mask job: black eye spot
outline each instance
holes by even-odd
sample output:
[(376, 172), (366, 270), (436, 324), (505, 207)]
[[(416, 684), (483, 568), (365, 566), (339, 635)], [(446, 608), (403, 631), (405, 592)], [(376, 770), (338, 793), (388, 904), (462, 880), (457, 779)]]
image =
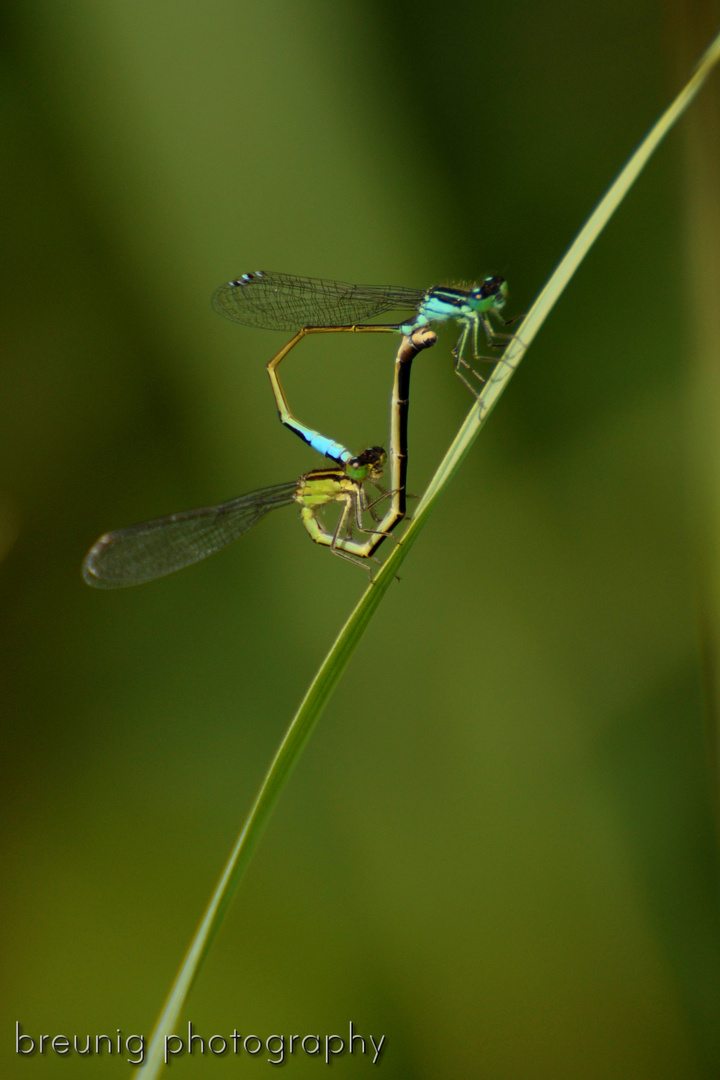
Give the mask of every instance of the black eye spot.
[(495, 296), (502, 297), (502, 287), (504, 283), (504, 279), (498, 275), (494, 275), (485, 279), (480, 290), (480, 295), (484, 298)]

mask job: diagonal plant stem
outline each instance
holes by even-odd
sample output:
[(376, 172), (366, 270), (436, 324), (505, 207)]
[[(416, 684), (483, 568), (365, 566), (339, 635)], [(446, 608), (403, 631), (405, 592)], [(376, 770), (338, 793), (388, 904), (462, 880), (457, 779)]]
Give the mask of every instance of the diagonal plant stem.
[[(156, 1078), (163, 1065), (165, 1038), (171, 1034), (192, 983), (227, 910), (246, 867), (283, 788), (328, 701), (381, 600), (424, 525), (434, 505), (462, 463), (532, 341), (581, 262), (664, 136), (691, 103), (720, 57), (720, 33), (701, 58), (689, 82), (644, 139), (589, 218), (545, 286), (522, 324), (521, 335), (512, 339), (429, 484), (400, 543), (394, 549), (351, 614), (313, 680), (276, 753), (185, 958), (156, 1027), (144, 1064), (137, 1076), (141, 1080)], [(433, 344), (429, 339), (415, 348)], [(413, 344), (405, 338), (401, 348)]]

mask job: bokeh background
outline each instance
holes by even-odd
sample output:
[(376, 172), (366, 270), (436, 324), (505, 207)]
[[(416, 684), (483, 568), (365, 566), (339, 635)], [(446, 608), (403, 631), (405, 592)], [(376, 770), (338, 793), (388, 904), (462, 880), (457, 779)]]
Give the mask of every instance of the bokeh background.
[[(264, 365), (286, 338), (219, 320), (208, 301), (219, 282), (256, 268), (419, 287), (503, 273), (511, 283), (510, 315), (526, 310), (596, 201), (685, 78), (720, 22), (718, 3), (609, 0), (605, 3), (369, 2), (17, 0), (1, 6), (2, 201), (0, 571), (3, 852), (2, 1077), (127, 1075), (125, 1059), (16, 1057), (14, 1021), (30, 1035), (148, 1034), (269, 760), (314, 671), (367, 582), (363, 574), (310, 543), (290, 509), (271, 516), (241, 542), (198, 567), (135, 591), (95, 593), (78, 576), (82, 555), (100, 532), (296, 477), (320, 461), (277, 422)], [(386, 1077), (695, 1079), (720, 1074), (720, 934), (716, 880), (714, 687), (720, 505), (718, 417), (718, 75), (657, 155), (566, 292), (374, 620), (285, 793), (187, 1005), (198, 1034), (346, 1034), (386, 1036), (380, 1068)], [(393, 342), (381, 336), (304, 342), (285, 367), (289, 397), (302, 418), (356, 449), (386, 439)], [(452, 330), (415, 364), (411, 415), (410, 488), (420, 493), (471, 403), (451, 367)], [(270, 1068), (264, 1056), (177, 1060), (175, 1076), (257, 1074)], [(334, 1075), (359, 1075), (371, 1058), (336, 1058)], [(302, 1077), (325, 1066), (297, 1053), (285, 1067)]]

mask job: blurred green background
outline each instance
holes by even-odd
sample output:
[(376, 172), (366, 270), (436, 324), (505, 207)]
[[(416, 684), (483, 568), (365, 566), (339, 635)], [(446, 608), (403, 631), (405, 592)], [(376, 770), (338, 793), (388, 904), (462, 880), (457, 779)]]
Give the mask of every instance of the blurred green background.
[[(208, 299), (219, 282), (256, 268), (419, 287), (503, 273), (511, 283), (509, 315), (525, 311), (599, 197), (679, 86), (720, 22), (717, 4), (622, 1), (535, 4), (331, 2), (15, 0), (0, 9), (3, 243), (0, 498), (3, 854), (2, 1077), (127, 1075), (124, 1059), (16, 1057), (14, 1021), (29, 1034), (148, 1034), (272, 753), (312, 674), (366, 583), (364, 575), (309, 542), (291, 509), (271, 516), (236, 546), (183, 573), (135, 591), (95, 593), (78, 576), (83, 553), (102, 531), (294, 478), (320, 461), (278, 424), (264, 367), (284, 336), (235, 326), (214, 315)], [(564, 296), (372, 624), (289, 786), (190, 998), (186, 1014), (199, 1034), (344, 1034), (385, 1035), (385, 1077), (692, 1078), (720, 1075), (720, 924), (717, 907), (713, 723), (719, 496), (717, 425), (718, 145), (718, 74), (692, 113), (662, 147)], [(304, 342), (285, 367), (289, 397), (300, 417), (355, 448), (386, 440), (393, 343), (381, 336)], [(471, 403), (451, 367), (452, 330), (415, 363), (409, 487), (420, 492)], [(220, 1076), (268, 1070), (267, 1057), (177, 1059), (175, 1076)], [(297, 1053), (286, 1067), (304, 1077), (323, 1063)], [(341, 1057), (334, 1075), (358, 1074), (371, 1060)]]

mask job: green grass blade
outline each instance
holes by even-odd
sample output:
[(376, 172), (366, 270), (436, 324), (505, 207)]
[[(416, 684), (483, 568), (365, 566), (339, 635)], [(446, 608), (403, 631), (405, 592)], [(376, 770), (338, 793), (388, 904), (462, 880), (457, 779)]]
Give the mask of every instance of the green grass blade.
[(186, 956), (153, 1035), (145, 1062), (137, 1076), (142, 1080), (156, 1078), (163, 1064), (164, 1040), (173, 1030), (187, 995), (282, 790), (333, 691), (380, 602), (440, 496), (466, 456), (530, 344), (579, 265), (663, 137), (693, 100), (720, 56), (720, 34), (702, 57), (692, 78), (642, 142), (588, 220), (547, 283), (523, 323), (520, 336), (512, 340), (438, 468), (416, 510), (401, 543), (397, 545), (346, 622), (315, 677), (289, 727), (269, 769)]

